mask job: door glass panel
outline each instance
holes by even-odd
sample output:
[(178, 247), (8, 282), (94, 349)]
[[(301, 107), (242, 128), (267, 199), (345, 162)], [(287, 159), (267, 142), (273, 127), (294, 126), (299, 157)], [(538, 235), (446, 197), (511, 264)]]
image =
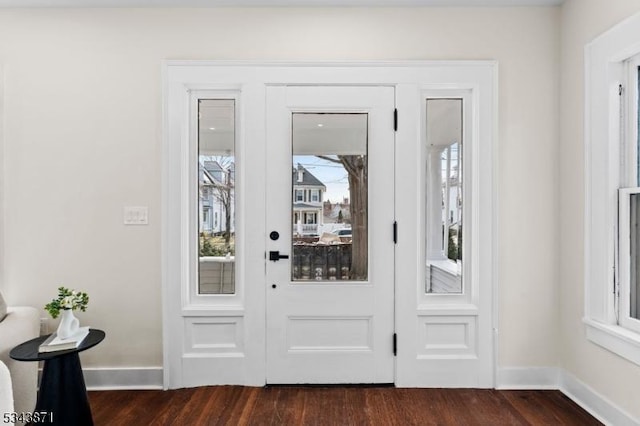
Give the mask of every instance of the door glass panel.
[(294, 113), (292, 119), (292, 247), (291, 277), (293, 281), (362, 281), (368, 279), (368, 164), (367, 153), (368, 131), (368, 115), (364, 113)]
[(462, 99), (426, 99), (426, 110), (427, 175), (425, 192), (426, 196), (426, 281), (425, 292), (430, 293), (462, 293), (462, 218), (463, 182)]
[[(631, 208), (630, 216), (631, 224), (631, 269), (630, 296), (630, 316), (636, 319), (640, 319), (640, 227), (640, 195), (636, 194), (631, 194), (630, 204)], [(640, 185), (640, 146), (640, 66), (636, 70), (636, 108), (637, 114), (636, 121), (636, 151), (637, 155), (636, 166), (636, 173), (638, 180), (638, 185)]]
[(635, 81), (636, 79), (636, 94), (635, 92), (636, 100), (636, 115), (635, 119), (636, 121), (635, 125), (636, 129), (636, 139), (635, 143), (636, 147), (636, 165), (635, 169), (636, 175), (636, 180), (637, 186), (640, 186), (640, 67), (637, 67)]
[(199, 245), (198, 294), (235, 294), (235, 159), (234, 155), (235, 139), (235, 101), (228, 99), (199, 99), (198, 104), (198, 200)]

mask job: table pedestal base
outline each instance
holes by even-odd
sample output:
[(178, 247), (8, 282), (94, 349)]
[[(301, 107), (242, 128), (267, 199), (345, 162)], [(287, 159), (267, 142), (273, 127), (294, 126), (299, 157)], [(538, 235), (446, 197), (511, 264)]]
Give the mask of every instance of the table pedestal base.
[(45, 361), (35, 411), (48, 413), (48, 417), (52, 415), (54, 425), (75, 426), (92, 426), (93, 422), (79, 356), (77, 352), (50, 359)]

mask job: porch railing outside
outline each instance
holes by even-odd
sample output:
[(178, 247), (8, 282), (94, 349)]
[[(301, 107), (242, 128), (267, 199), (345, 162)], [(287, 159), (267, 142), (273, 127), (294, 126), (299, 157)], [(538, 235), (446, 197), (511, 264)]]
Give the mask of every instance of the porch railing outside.
[(352, 243), (344, 243), (322, 244), (315, 242), (309, 242), (299, 241), (294, 243), (293, 248), (292, 280), (314, 280), (318, 281), (325, 280), (331, 281), (338, 280), (349, 280), (350, 276), (352, 253), (351, 254)]
[(235, 294), (235, 256), (226, 257), (205, 256), (200, 258), (199, 267), (199, 294)]
[(318, 235), (319, 225), (317, 224), (294, 224), (292, 229), (294, 236), (295, 234), (306, 235)]

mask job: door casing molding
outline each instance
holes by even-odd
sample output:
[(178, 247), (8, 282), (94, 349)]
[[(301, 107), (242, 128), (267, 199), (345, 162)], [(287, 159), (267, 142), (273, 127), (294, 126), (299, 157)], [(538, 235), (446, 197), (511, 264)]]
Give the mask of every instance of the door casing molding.
[[(208, 61), (165, 61), (162, 66), (163, 83), (162, 184), (162, 236), (163, 384), (165, 389), (211, 384), (265, 385), (266, 376), (264, 326), (266, 295), (264, 268), (267, 230), (264, 221), (245, 221), (246, 212), (262, 210), (265, 205), (264, 191), (255, 190), (265, 183), (259, 178), (266, 174), (265, 100), (266, 86), (271, 85), (340, 85), (395, 86), (399, 121), (396, 142), (398, 150), (422, 142), (420, 97), (423, 90), (472, 90), (486, 108), (479, 129), (487, 163), (479, 193), (486, 199), (481, 216), (483, 261), (476, 272), (483, 285), (483, 297), (489, 307), (488, 319), (491, 331), (490, 380), (483, 379), (482, 387), (492, 387), (495, 382), (495, 349), (497, 345), (497, 225), (497, 61), (388, 61), (374, 62)], [(212, 93), (234, 93), (238, 100), (237, 176), (240, 183), (236, 227), (246, 236), (241, 245), (244, 266), (237, 285), (242, 288), (236, 301), (227, 304), (223, 298), (208, 304), (191, 305), (186, 290), (190, 276), (182, 260), (189, 258), (185, 222), (187, 218), (188, 178), (189, 120), (189, 97), (196, 91)], [(234, 324), (239, 346), (237, 358), (218, 353), (185, 353), (185, 327), (199, 318), (209, 323)], [(418, 309), (418, 271), (400, 270), (396, 266), (396, 328), (407, 327), (411, 318), (403, 318), (401, 313)], [(417, 223), (419, 208), (417, 198), (408, 208), (396, 209), (396, 217), (399, 223), (399, 244), (413, 246), (410, 224)], [(429, 386), (428, 381), (407, 381), (400, 365), (403, 361), (400, 356), (396, 360), (396, 385), (401, 386)], [(396, 164), (396, 194), (407, 179), (417, 178), (418, 163), (414, 172)], [(219, 374), (209, 376), (186, 372), (184, 365), (190, 362), (198, 369), (213, 365)], [(400, 355), (408, 341), (400, 337), (398, 350)], [(242, 195), (251, 187), (251, 196)], [(477, 104), (473, 114), (481, 114)], [(413, 333), (397, 330), (407, 336)]]

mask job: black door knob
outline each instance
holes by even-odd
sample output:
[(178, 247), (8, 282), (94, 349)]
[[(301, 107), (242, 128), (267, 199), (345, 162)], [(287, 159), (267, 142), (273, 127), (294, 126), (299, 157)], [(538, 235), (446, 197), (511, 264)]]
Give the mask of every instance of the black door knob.
[(281, 259), (287, 259), (290, 257), (287, 255), (282, 255), (278, 252), (280, 251), (270, 251), (269, 254), (269, 260), (272, 261), (277, 261)]

